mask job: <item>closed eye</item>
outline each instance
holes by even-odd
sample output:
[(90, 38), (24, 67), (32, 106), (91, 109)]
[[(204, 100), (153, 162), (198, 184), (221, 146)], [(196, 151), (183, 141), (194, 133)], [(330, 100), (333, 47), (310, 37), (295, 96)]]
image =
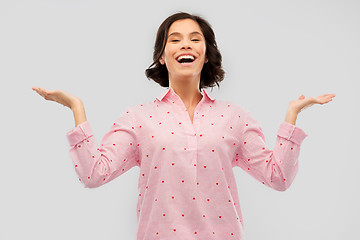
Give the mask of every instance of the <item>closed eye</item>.
[[(175, 40), (171, 40), (171, 42), (179, 42), (181, 40), (177, 40), (173, 39)], [(196, 42), (201, 40), (197, 39), (194, 39), (191, 41), (196, 41)]]

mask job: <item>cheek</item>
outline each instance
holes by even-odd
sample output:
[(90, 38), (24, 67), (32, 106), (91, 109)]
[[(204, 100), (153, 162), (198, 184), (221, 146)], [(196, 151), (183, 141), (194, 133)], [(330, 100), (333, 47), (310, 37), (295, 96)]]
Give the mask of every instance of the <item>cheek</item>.
[(206, 46), (204, 45), (200, 47), (199, 52), (201, 52), (204, 57), (207, 57), (205, 56), (206, 54)]
[(172, 47), (165, 47), (163, 54), (164, 61), (165, 60), (169, 61), (172, 57), (173, 53), (173, 52), (171, 48)]

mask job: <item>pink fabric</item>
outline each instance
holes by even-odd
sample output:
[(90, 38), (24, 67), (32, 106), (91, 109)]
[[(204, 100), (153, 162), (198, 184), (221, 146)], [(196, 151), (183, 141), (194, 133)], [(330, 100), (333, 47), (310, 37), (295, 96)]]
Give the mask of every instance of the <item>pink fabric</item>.
[(70, 154), (80, 181), (88, 188), (96, 188), (113, 180), (135, 166), (141, 167), (138, 184), (137, 221), (137, 240), (149, 240), (160, 239), (165, 240), (211, 239), (224, 240), (233, 239), (240, 240), (245, 239), (244, 226), (236, 184), (232, 168), (237, 166), (266, 186), (279, 191), (284, 191), (290, 187), (298, 171), (298, 160), (301, 143), (307, 135), (302, 129), (285, 121), (281, 123), (278, 131), (274, 150), (267, 148), (261, 126), (248, 112), (238, 105), (229, 101), (214, 99), (202, 88), (203, 97), (194, 111), (193, 125), (180, 97), (169, 87), (153, 101), (130, 107), (115, 121), (103, 138), (99, 148), (88, 121), (84, 122), (66, 134), (70, 145)]

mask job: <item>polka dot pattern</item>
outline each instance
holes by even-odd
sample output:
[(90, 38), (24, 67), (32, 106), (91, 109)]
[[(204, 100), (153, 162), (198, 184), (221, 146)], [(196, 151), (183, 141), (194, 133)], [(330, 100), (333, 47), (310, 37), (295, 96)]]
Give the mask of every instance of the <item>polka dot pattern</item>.
[(266, 146), (265, 139), (260, 125), (248, 112), (238, 105), (229, 101), (214, 99), (203, 89), (201, 91), (203, 96), (193, 112), (188, 112), (181, 99), (172, 88), (168, 88), (153, 101), (127, 108), (123, 114), (111, 124), (111, 128), (104, 136), (99, 147), (87, 120), (66, 134), (70, 144), (70, 153), (79, 182), (88, 188), (99, 187), (113, 180), (137, 165), (140, 170), (138, 189), (138, 201), (136, 209), (138, 223), (137, 239), (231, 239), (244, 239), (244, 224), (235, 179), (232, 168), (238, 166), (262, 184), (279, 191), (285, 191), (291, 184), (298, 170), (298, 160), (301, 142), (307, 135), (298, 127), (286, 122), (281, 123), (273, 150)]

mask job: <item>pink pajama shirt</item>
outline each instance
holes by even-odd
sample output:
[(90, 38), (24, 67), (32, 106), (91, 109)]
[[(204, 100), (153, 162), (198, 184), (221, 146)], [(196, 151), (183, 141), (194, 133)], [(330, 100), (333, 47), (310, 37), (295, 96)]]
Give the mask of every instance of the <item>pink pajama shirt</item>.
[(66, 133), (70, 146), (70, 153), (76, 173), (84, 187), (91, 188), (99, 187), (113, 180), (137, 165), (140, 169), (138, 182), (137, 223), (137, 240), (188, 240), (192, 239), (207, 240), (244, 240), (244, 224), (235, 180), (232, 168), (238, 166), (261, 183), (275, 190), (284, 191), (290, 187), (298, 171), (298, 161), (301, 143), (307, 135), (301, 128), (284, 121), (279, 126), (274, 150), (268, 148), (260, 125), (247, 111), (233, 102), (211, 98), (205, 90), (201, 89), (203, 97), (196, 107), (192, 124), (185, 106), (181, 99), (172, 88), (168, 88), (154, 100), (140, 105), (128, 107), (122, 115), (116, 119), (102, 140), (99, 146), (94, 136), (89, 122), (85, 121)]

